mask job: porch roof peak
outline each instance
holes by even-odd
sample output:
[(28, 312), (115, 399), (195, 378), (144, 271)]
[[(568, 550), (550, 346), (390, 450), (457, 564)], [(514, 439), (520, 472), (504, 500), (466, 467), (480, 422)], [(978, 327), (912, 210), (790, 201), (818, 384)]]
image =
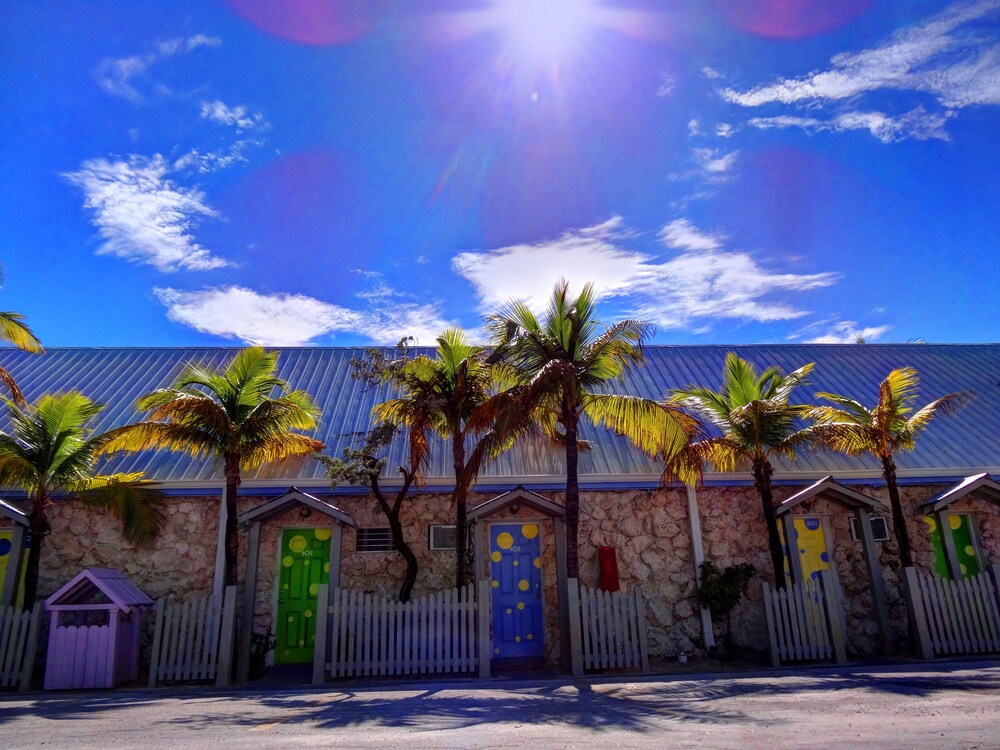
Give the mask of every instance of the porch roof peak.
[(778, 517), (785, 515), (798, 505), (807, 500), (819, 497), (851, 510), (862, 508), (869, 511), (885, 510), (884, 506), (874, 499), (839, 483), (829, 475), (791, 496), (777, 506), (776, 513)]
[(493, 515), (515, 504), (525, 505), (551, 518), (565, 518), (565, 508), (551, 500), (537, 493), (525, 489), (521, 484), (512, 489), (471, 509), (468, 514), (469, 523)]
[(1000, 506), (1000, 484), (987, 473), (981, 473), (966, 478), (952, 487), (934, 496), (922, 505), (922, 510), (927, 514), (938, 512), (959, 499), (968, 496), (980, 498)]
[(328, 502), (304, 492), (293, 486), (285, 493), (253, 509), (242, 514), (239, 518), (240, 524), (247, 524), (253, 522), (261, 522), (297, 505), (316, 511), (337, 521), (339, 524), (357, 528), (358, 524), (349, 514)]

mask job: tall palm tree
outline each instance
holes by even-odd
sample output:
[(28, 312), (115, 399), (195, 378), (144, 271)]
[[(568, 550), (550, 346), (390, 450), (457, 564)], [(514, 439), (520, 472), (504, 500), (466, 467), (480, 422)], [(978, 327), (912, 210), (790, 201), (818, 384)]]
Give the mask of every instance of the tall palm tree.
[(826, 392), (816, 393), (819, 398), (832, 402), (835, 406), (818, 406), (811, 409), (808, 415), (815, 423), (813, 430), (821, 441), (834, 450), (851, 455), (870, 454), (879, 461), (890, 498), (894, 530), (898, 543), (901, 562), (905, 568), (913, 565), (910, 542), (897, 484), (897, 471), (894, 456), (897, 451), (914, 449), (916, 437), (937, 414), (950, 414), (960, 408), (966, 397), (964, 393), (952, 393), (939, 398), (914, 411), (919, 383), (918, 372), (910, 366), (892, 370), (880, 384), (877, 404), (870, 409), (850, 398)]
[(169, 387), (157, 390), (140, 398), (136, 407), (148, 413), (146, 420), (117, 429), (108, 447), (109, 451), (165, 448), (199, 457), (209, 456), (222, 461), (225, 479), (225, 501), (227, 512), (225, 531), (225, 585), (235, 585), (237, 581), (238, 534), (237, 525), (237, 496), (242, 471), (255, 469), (294, 457), (311, 455), (325, 447), (322, 442), (295, 431), (315, 428), (319, 410), (305, 391), (287, 389), (287, 383), (276, 376), (278, 353), (251, 347), (239, 351), (220, 369), (201, 364), (189, 364)]
[(677, 476), (691, 484), (698, 479), (705, 462), (722, 472), (731, 472), (741, 466), (749, 466), (759, 495), (767, 528), (769, 549), (777, 588), (785, 588), (784, 557), (773, 500), (771, 480), (773, 473), (771, 458), (777, 456), (793, 458), (798, 447), (813, 439), (808, 429), (799, 429), (798, 424), (808, 411), (808, 406), (788, 403), (793, 390), (803, 382), (814, 366), (811, 362), (786, 375), (777, 368), (769, 367), (759, 374), (751, 363), (731, 352), (726, 355), (721, 390), (714, 391), (707, 387), (691, 386), (673, 391), (672, 400), (715, 427), (721, 434), (694, 442), (667, 467), (666, 477)]
[(487, 429), (493, 421), (498, 403), (497, 396), (512, 383), (509, 367), (488, 362), (486, 348), (470, 343), (467, 333), (457, 328), (448, 328), (438, 336), (435, 355), (399, 359), (383, 370), (383, 379), (394, 384), (401, 394), (376, 406), (373, 411), (380, 421), (405, 425), (408, 429), (411, 463), (422, 467), (429, 455), (429, 434), (434, 433), (450, 441), (452, 463), (455, 479), (452, 496), (456, 525), (456, 586), (466, 585), (470, 577), (467, 525), (467, 497), (470, 486), (485, 458), (495, 454), (492, 441), (495, 434)]
[[(23, 315), (10, 311), (0, 311), (0, 341), (32, 353), (41, 353), (42, 347), (39, 340), (24, 321)], [(19, 405), (24, 406), (25, 402), (23, 395), (13, 378), (6, 369), (0, 366), (0, 380), (10, 393), (13, 400)], [(3, 272), (0, 268), (0, 288), (3, 284)]]
[(624, 436), (650, 455), (669, 457), (685, 444), (696, 428), (695, 421), (673, 405), (637, 397), (608, 393), (611, 384), (621, 381), (626, 372), (643, 361), (642, 344), (652, 332), (649, 323), (627, 319), (603, 328), (596, 318), (595, 293), (592, 285), (587, 283), (576, 297), (571, 297), (567, 281), (557, 283), (543, 318), (539, 320), (524, 301), (512, 300), (486, 319), (495, 349), (494, 357), (510, 363), (518, 377), (515, 405), (517, 417), (533, 419), (550, 438), (566, 449), (566, 477), (567, 576), (578, 577), (579, 484), (578, 479), (578, 452), (588, 444), (580, 440), (580, 431), (587, 419), (597, 426), (603, 425)]
[(164, 520), (160, 505), (161, 494), (140, 473), (103, 475), (94, 473), (97, 462), (112, 437), (107, 433), (94, 436), (88, 425), (103, 408), (77, 391), (42, 396), (32, 404), (23, 406), (5, 398), (11, 428), (9, 433), (0, 433), (0, 486), (26, 491), (31, 506), (28, 516), (32, 547), (25, 575), (24, 606), (30, 609), (37, 595), (40, 562), (44, 540), (50, 530), (48, 512), (55, 494), (67, 494), (76, 496), (112, 513), (122, 521), (124, 538), (136, 543), (148, 543), (160, 529)]

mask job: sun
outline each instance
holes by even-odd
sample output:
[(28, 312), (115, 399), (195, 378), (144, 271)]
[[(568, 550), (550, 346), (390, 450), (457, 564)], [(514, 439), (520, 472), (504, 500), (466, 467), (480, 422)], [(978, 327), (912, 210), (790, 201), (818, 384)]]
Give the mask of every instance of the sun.
[(599, 4), (598, 0), (493, 0), (497, 25), (507, 34), (509, 43), (518, 56), (527, 61), (543, 63), (558, 63), (582, 50), (588, 33), (595, 24)]

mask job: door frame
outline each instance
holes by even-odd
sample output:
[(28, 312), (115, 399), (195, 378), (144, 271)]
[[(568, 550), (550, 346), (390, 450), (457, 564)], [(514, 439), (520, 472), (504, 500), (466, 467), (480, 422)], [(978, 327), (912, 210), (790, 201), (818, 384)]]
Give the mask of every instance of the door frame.
[[(508, 519), (490, 519), (485, 525), (487, 554), (492, 537), (492, 527), (497, 526), (505, 526), (534, 524), (538, 527), (539, 555), (540, 559), (544, 556), (546, 545), (544, 523), (545, 517), (515, 517)], [(543, 565), (539, 572), (542, 593), (541, 618), (541, 658), (545, 659), (546, 633), (547, 619), (545, 601), (547, 586), (546, 578)], [(491, 614), (489, 635), (491, 660), (495, 657), (494, 631), (495, 625), (493, 618), (493, 587), (489, 586), (490, 596), (489, 609)], [(557, 600), (560, 594), (557, 590)], [(528, 659), (533, 657), (524, 657)]]

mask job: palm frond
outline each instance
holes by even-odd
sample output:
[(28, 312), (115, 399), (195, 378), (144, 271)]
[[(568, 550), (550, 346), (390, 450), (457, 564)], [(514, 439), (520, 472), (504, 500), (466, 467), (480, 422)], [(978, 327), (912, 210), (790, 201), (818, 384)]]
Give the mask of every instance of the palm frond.
[(0, 312), (0, 342), (6, 342), (22, 350), (33, 353), (39, 353), (43, 351), (40, 341), (24, 321), (24, 316), (19, 313), (10, 311)]

